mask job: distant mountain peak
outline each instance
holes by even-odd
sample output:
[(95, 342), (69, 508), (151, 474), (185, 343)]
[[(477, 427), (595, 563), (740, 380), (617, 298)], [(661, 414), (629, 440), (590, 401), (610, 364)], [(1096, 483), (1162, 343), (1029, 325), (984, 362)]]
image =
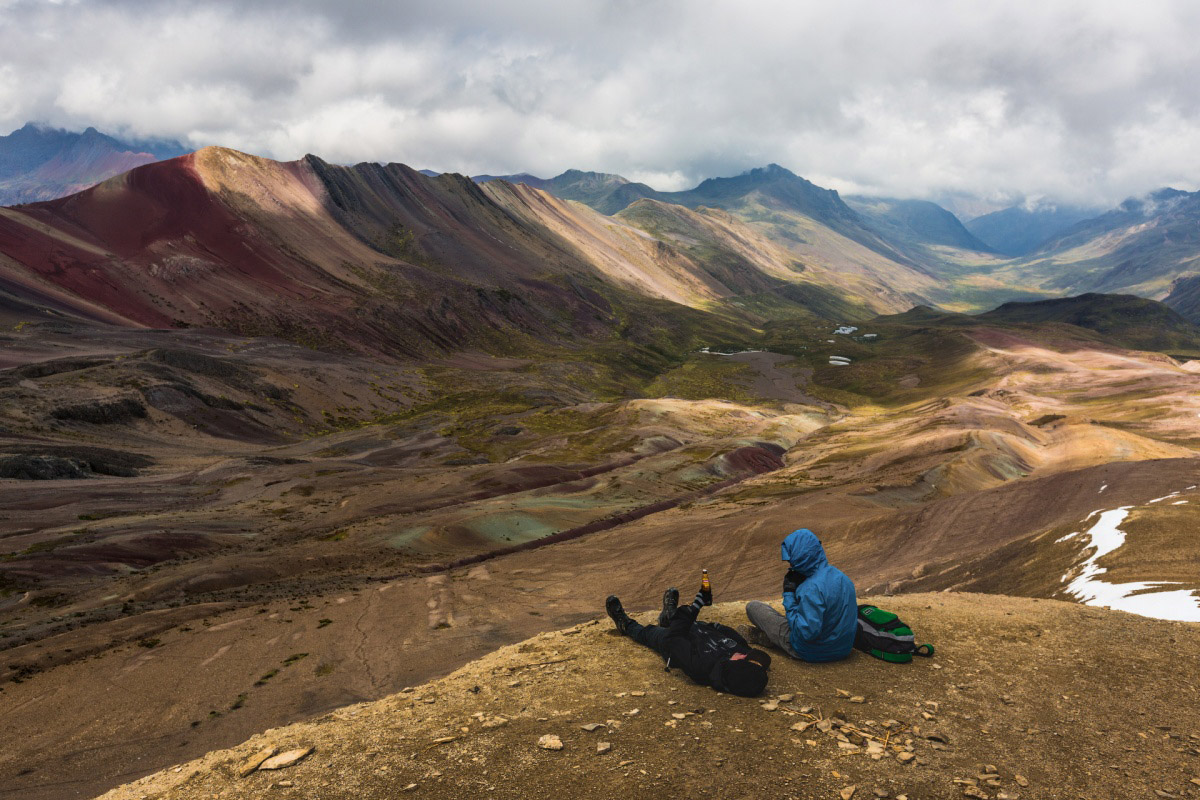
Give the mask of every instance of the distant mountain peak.
[(550, 180), (565, 183), (584, 181), (591, 181), (620, 184), (629, 184), (629, 180), (618, 174), (593, 171), (585, 171), (577, 169), (569, 169)]
[(7, 136), (0, 136), (0, 204), (13, 204), (55, 199), (75, 192), (141, 165), (181, 155), (188, 151), (180, 143), (168, 141), (122, 141), (91, 126), (77, 133), (38, 122), (30, 122)]
[(1148, 217), (1168, 211), (1181, 202), (1200, 194), (1200, 193), (1192, 193), (1170, 187), (1163, 187), (1143, 195), (1128, 198), (1121, 203), (1118, 209), (1121, 212), (1137, 214)]
[(1148, 193), (1147, 197), (1154, 200), (1167, 200), (1190, 195), (1191, 193), (1171, 187), (1164, 187)]
[(772, 162), (765, 167), (756, 168), (749, 171), (752, 173), (764, 173), (768, 175), (795, 177), (800, 177), (786, 168), (776, 163)]

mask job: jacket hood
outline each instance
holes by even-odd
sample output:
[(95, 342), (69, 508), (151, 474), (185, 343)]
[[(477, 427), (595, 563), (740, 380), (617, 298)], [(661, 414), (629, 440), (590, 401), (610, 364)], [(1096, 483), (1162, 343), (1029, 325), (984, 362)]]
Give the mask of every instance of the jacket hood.
[(795, 531), (787, 536), (782, 543), (781, 551), (782, 559), (788, 562), (792, 568), (806, 577), (813, 575), (819, 568), (827, 563), (827, 558), (820, 541), (812, 531), (803, 528)]
[(748, 660), (733, 661), (724, 659), (715, 665), (710, 676), (710, 685), (719, 690), (743, 697), (756, 697), (762, 693), (768, 681), (768, 672), (766, 667)]

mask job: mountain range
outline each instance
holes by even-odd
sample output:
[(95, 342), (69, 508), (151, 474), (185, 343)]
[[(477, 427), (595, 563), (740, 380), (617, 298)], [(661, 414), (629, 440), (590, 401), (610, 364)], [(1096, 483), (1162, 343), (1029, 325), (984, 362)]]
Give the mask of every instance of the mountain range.
[(659, 192), (616, 175), (571, 170), (549, 180), (528, 175), (475, 177), (478, 182), (510, 179), (609, 214), (617, 214), (647, 198), (691, 208), (720, 208), (761, 229), (770, 230), (776, 240), (803, 240), (802, 224), (779, 224), (791, 212), (822, 223), (825, 227), (889, 260), (932, 275), (942, 283), (923, 294), (926, 299), (960, 310), (981, 309), (1005, 299), (1057, 296), (1088, 291), (1130, 292), (1165, 301), (1192, 319), (1200, 318), (1191, 287), (1200, 247), (1191, 234), (1200, 217), (1196, 194), (1168, 188), (1130, 199), (1110, 211), (1074, 206), (1015, 206), (961, 222), (944, 208), (928, 201), (858, 196), (843, 199), (835, 192), (819, 188), (775, 164), (732, 178), (708, 179), (687, 192)]
[(1011, 257), (1023, 256), (1036, 251), (1039, 247), (1063, 233), (1074, 225), (1103, 213), (1103, 209), (1058, 205), (1046, 205), (1029, 208), (1023, 205), (1016, 205), (969, 219), (964, 224), (968, 231), (995, 251)]
[(105, 179), (145, 164), (181, 155), (187, 151), (180, 143), (169, 141), (122, 141), (102, 133), (91, 127), (80, 133), (30, 123), (6, 136), (0, 136), (0, 205), (11, 205), (53, 199), (77, 192)]
[[(351, 796), (565, 793), (587, 773), (595, 797), (647, 769), (631, 796), (702, 792), (680, 746), (733, 776), (746, 741), (757, 744), (753, 790), (769, 794), (797, 775), (822, 775), (821, 792), (946, 797), (994, 787), (1055, 797), (1190, 792), (1188, 719), (1197, 669), (1169, 639), (1195, 644), (1185, 620), (1196, 619), (1200, 328), (1189, 318), (1192, 194), (1164, 191), (1077, 224), (1020, 258), (999, 253), (938, 206), (918, 201), (840, 196), (776, 165), (660, 193), (608, 174), (573, 173), (545, 182), (427, 174), (400, 164), (335, 165), (312, 154), (286, 163), (214, 146), (135, 168), (65, 197), (0, 209), (0, 676), (8, 736), (0, 753), (0, 793), (36, 800), (91, 796), (162, 768), (160, 777), (115, 790), (114, 797), (285, 796), (289, 791)], [(779, 600), (779, 539), (800, 524), (811, 527), (863, 597), (887, 602), (938, 644), (936, 659), (899, 668), (859, 654), (811, 680), (810, 664), (774, 665), (771, 703), (763, 707), (692, 686), (604, 626), (578, 625), (601, 617), (608, 592), (652, 616), (664, 586), (685, 586), (709, 568), (721, 601)], [(316, 753), (288, 772), (237, 777), (251, 752), (316, 745)], [(1130, 683), (1102, 718), (1080, 726), (1089, 699), (1131, 669), (1172, 679)], [(1011, 660), (978, 657), (1028, 640), (1022, 675), (1006, 674)], [(1113, 664), (1093, 654), (1119, 639), (1126, 650)], [(583, 746), (603, 734), (620, 761)], [(564, 751), (535, 748), (545, 733), (562, 735)], [(738, 605), (705, 612), (736, 623)], [(1115, 292), (1125, 275), (1145, 297)], [(1162, 617), (1142, 621), (1098, 604)], [(875, 730), (885, 751), (855, 739)], [(1092, 283), (1114, 289), (1062, 297)]]
[(455, 174), (429, 177), (401, 165), (334, 166), (314, 156), (285, 164), (217, 147), (142, 167), (66, 198), (0, 211), (0, 291), (12, 306), (23, 303), (89, 319), (157, 327), (208, 325), (244, 332), (313, 337), (350, 346), (385, 346), (411, 353), (508, 342), (564, 341), (642, 325), (657, 316), (739, 320), (746, 325), (782, 310), (856, 318), (905, 309), (937, 289), (935, 277), (870, 227), (833, 192), (824, 191), (776, 166), (734, 179), (712, 180), (687, 195), (690, 205), (645, 197), (609, 217), (528, 186), (495, 180), (481, 185)]
[[(79, 134), (30, 124), (0, 140), (0, 202), (54, 201), (53, 206), (3, 213), (9, 223), (38, 219), (42, 233), (11, 227), (5, 252), (25, 268), (9, 265), (5, 282), (95, 314), (125, 315), (120, 305), (134, 304), (139, 324), (236, 324), (235, 318), (262, 318), (241, 293), (257, 281), (288, 281), (298, 251), (262, 243), (316, 236), (323, 243), (301, 258), (297, 274), (317, 270), (318, 295), (356, 319), (350, 339), (378, 339), (367, 327), (394, 326), (397, 340), (426, 339), (427, 324), (387, 318), (381, 281), (346, 280), (345, 263), (372, 274), (380, 254), (397, 262), (384, 269), (405, 273), (413, 297), (445, 296), (464, 310), (461, 320), (479, 321), (471, 287), (533, 279), (526, 262), (541, 264), (539, 291), (558, 292), (565, 281), (596, 280), (626, 297), (654, 298), (700, 310), (714, 304), (751, 323), (777, 306), (849, 320), (924, 303), (957, 311), (982, 310), (1000, 302), (1093, 291), (1130, 292), (1165, 301), (1192, 319), (1200, 318), (1192, 279), (1200, 246), (1191, 235), (1200, 207), (1193, 194), (1165, 188), (1098, 215), (1091, 209), (1048, 205), (1011, 207), (963, 222), (929, 201), (857, 196), (844, 198), (774, 164), (731, 177), (707, 179), (688, 191), (662, 192), (613, 174), (570, 170), (548, 180), (527, 174), (474, 176), (477, 193), (458, 178), (396, 165), (335, 166), (312, 155), (288, 165), (217, 148), (226, 161), (257, 165), (252, 169), (217, 169), (215, 157), (202, 155), (148, 174), (124, 172), (183, 154), (174, 142), (123, 142), (90, 128)], [(223, 295), (249, 305), (239, 311), (214, 297), (181, 312), (149, 300), (136, 268), (107, 282), (129, 281), (121, 301), (104, 302), (81, 275), (61, 275), (46, 286), (47, 266), (34, 264), (45, 243), (16, 241), (52, 231), (63, 256), (83, 263), (154, 262), (169, 275), (181, 264), (246, 264)], [(142, 232), (137, 252), (112, 239), (128, 236), (86, 207), (102, 205), (115, 220), (144, 202), (183, 227)], [(190, 182), (189, 197), (259, 244), (207, 241), (216, 231), (177, 206), (167, 184), (181, 190)], [(306, 311), (291, 301), (277, 307), (269, 324), (279, 330), (308, 328), (308, 317), (324, 318), (326, 308)], [(286, 218), (264, 211), (263, 203), (292, 207)], [(377, 323), (366, 324), (362, 310), (372, 296)], [(106, 190), (68, 196), (112, 177)], [(259, 172), (271, 188), (241, 186)], [(290, 183), (311, 195), (299, 207)], [(455, 264), (453, 274), (432, 268), (435, 263)], [(262, 259), (271, 262), (276, 278), (266, 278)], [(536, 302), (517, 315), (538, 314)], [(63, 290), (80, 296), (65, 302)]]

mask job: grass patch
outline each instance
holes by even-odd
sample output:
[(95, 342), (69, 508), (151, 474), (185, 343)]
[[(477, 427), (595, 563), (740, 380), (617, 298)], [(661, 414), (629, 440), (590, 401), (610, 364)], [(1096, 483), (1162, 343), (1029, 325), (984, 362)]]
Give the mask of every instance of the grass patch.
[(106, 512), (102, 512), (86, 513), (78, 515), (78, 519), (82, 521), (96, 521), (121, 516), (125, 512), (117, 511), (110, 511)]
[(274, 677), (279, 673), (279, 669), (273, 669), (261, 676), (254, 684), (256, 686), (264, 686)]
[(697, 355), (681, 366), (657, 377), (646, 389), (646, 397), (672, 397), (689, 400), (719, 399), (744, 404), (754, 403), (756, 399), (745, 387), (755, 374), (754, 369), (748, 365), (723, 359), (719, 356)]

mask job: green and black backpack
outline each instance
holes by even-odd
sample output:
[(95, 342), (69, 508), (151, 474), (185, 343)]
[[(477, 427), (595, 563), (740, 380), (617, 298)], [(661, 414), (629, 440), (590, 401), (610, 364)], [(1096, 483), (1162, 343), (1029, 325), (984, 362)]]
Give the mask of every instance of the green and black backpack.
[(868, 604), (858, 606), (857, 630), (855, 638), (854, 647), (879, 659), (894, 663), (910, 663), (914, 654), (924, 657), (931, 657), (934, 653), (934, 647), (930, 644), (916, 645), (914, 634), (910, 627), (895, 614)]

